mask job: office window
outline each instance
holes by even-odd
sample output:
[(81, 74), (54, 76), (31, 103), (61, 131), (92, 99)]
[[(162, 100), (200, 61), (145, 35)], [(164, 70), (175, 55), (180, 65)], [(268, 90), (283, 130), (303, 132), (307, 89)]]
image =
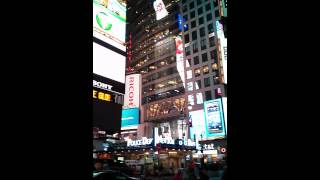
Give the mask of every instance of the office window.
[(203, 12), (203, 8), (201, 7), (199, 8), (198, 9), (198, 15), (200, 16)]
[(195, 16), (195, 11), (192, 11), (190, 14), (190, 19), (194, 18)]
[(214, 37), (210, 37), (209, 40), (209, 45), (210, 47), (214, 47), (215, 43)]
[[(209, 74), (209, 66), (207, 65), (203, 67), (203, 74)], [(209, 81), (210, 83), (210, 80)]]
[(205, 6), (206, 11), (210, 11), (211, 10), (211, 6), (210, 3)]
[(185, 34), (184, 37), (185, 43), (189, 43), (190, 42), (189, 38), (189, 34)]
[(218, 0), (214, 0), (214, 7), (218, 7), (219, 5), (218, 4)]
[(218, 70), (218, 65), (215, 63), (213, 63), (212, 66), (213, 71)]
[(187, 0), (182, 0), (182, 4), (186, 3)]
[(188, 104), (193, 105), (194, 105), (194, 95), (188, 95)]
[(203, 24), (204, 23), (204, 19), (205, 18), (201, 17), (199, 19), (199, 26)]
[(187, 14), (183, 16), (183, 20), (184, 18), (187, 22), (188, 18), (188, 14)]
[(196, 20), (195, 20), (191, 22), (191, 28), (195, 28), (196, 26)]
[(196, 68), (194, 71), (195, 77), (197, 77), (201, 75), (201, 69), (200, 68)]
[(192, 2), (189, 4), (189, 8), (190, 10), (194, 8), (194, 2)]
[(197, 80), (195, 83), (195, 88), (196, 90), (201, 89), (202, 84), (201, 86), (201, 80)]
[(192, 70), (188, 70), (187, 73), (187, 79), (191, 79), (192, 77)]
[(207, 53), (203, 53), (205, 54), (202, 54), (202, 62), (207, 62), (208, 60)]
[(186, 47), (185, 50), (186, 56), (190, 55), (191, 51), (190, 53), (190, 46)]
[(211, 91), (207, 91), (205, 92), (206, 100), (206, 101), (211, 100), (212, 100), (212, 98)]
[(187, 86), (188, 91), (193, 91), (193, 82), (189, 82), (188, 81)]
[(200, 93), (196, 93), (196, 97), (197, 101), (196, 99), (197, 103), (198, 104), (202, 104), (203, 102), (203, 96), (201, 92)]
[(200, 64), (199, 63), (199, 58), (200, 57), (196, 56), (194, 58), (194, 65)]
[(196, 42), (198, 41), (194, 42), (192, 46), (193, 46), (193, 53), (197, 53), (198, 51), (198, 42)]
[(207, 42), (206, 44), (206, 39), (205, 38), (201, 40), (201, 50), (203, 50), (207, 48), (206, 46)]
[(211, 21), (212, 19), (213, 18), (211, 13), (210, 13), (208, 14), (207, 15), (207, 22)]
[(187, 12), (188, 8), (187, 10), (187, 5), (184, 5), (183, 8), (183, 13)]
[(220, 17), (219, 9), (218, 9), (216, 10), (215, 11), (215, 15), (216, 19), (218, 17)]
[(208, 78), (204, 78), (204, 87), (209, 87), (210, 85), (210, 77), (206, 77)]
[(200, 5), (202, 2), (202, 0), (197, 0), (197, 5)]
[(208, 25), (208, 34), (215, 32), (214, 31), (213, 27), (213, 23), (212, 23)]
[(201, 28), (200, 29), (200, 37), (204, 37), (205, 35), (205, 28), (203, 27)]
[(192, 41), (198, 40), (197, 39), (197, 30), (196, 30), (192, 32)]

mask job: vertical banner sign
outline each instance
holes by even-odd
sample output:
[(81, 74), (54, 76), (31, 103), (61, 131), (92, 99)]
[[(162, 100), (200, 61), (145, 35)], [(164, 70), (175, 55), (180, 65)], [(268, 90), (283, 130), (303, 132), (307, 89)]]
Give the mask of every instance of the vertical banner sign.
[(215, 99), (213, 100), (207, 101), (204, 103), (205, 117), (206, 121), (206, 125), (207, 137), (210, 138), (210, 137), (225, 136), (225, 129), (223, 112), (222, 107), (222, 103), (221, 99)]
[(224, 83), (227, 84), (227, 40), (224, 35), (223, 28), (222, 24), (218, 21), (216, 21), (217, 35), (218, 38), (220, 42), (220, 49), (222, 62), (224, 78)]
[(180, 76), (183, 83), (184, 88), (185, 86), (185, 79), (184, 62), (183, 47), (183, 43), (181, 35), (179, 35), (175, 38), (176, 46), (176, 62), (177, 70)]
[(126, 76), (125, 91), (125, 92), (123, 109), (134, 108), (139, 108), (140, 106), (140, 101), (141, 93), (140, 89), (141, 85), (141, 74), (133, 74)]
[(168, 15), (168, 11), (167, 11), (165, 6), (162, 0), (155, 0), (153, 3), (154, 8), (156, 13), (156, 20), (159, 20), (167, 16)]

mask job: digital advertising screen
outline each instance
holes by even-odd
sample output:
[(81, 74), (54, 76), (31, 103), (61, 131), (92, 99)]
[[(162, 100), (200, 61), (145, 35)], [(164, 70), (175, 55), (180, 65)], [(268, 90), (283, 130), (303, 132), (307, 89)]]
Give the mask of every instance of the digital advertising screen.
[(118, 82), (125, 83), (125, 75), (126, 57), (103, 46), (95, 42), (93, 42), (93, 73), (97, 74), (104, 77), (111, 79)]
[(126, 24), (126, 4), (124, 0), (93, 0), (93, 36), (119, 49), (125, 52), (126, 50), (125, 42)]
[(204, 112), (204, 110), (198, 110), (196, 111), (190, 111), (189, 114), (189, 120), (193, 121), (192, 122), (192, 127), (190, 129), (190, 137), (193, 139), (195, 136), (197, 141), (201, 140), (201, 134), (203, 140), (207, 138), (206, 127)]
[(139, 120), (139, 108), (132, 108), (130, 109), (123, 109), (122, 112), (121, 125), (121, 129), (126, 129), (131, 128), (131, 129), (135, 128), (136, 129), (138, 128)]
[(121, 125), (121, 112), (124, 99), (124, 84), (104, 77), (93, 73), (93, 127), (96, 127), (104, 131), (109, 134), (112, 134), (120, 131)]
[(204, 102), (204, 106), (206, 125), (207, 138), (213, 137), (215, 137), (220, 136), (218, 137), (224, 136), (226, 135), (225, 130), (224, 118), (222, 106), (222, 100), (220, 99), (213, 99), (215, 100), (206, 101)]

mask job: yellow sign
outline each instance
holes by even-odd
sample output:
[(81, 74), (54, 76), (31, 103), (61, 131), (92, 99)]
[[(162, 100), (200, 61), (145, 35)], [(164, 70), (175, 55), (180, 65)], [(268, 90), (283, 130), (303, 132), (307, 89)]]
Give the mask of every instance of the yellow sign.
[(93, 90), (93, 98), (96, 99), (100, 99), (101, 100), (110, 102), (111, 100), (111, 95), (106, 93), (95, 91), (97, 90)]

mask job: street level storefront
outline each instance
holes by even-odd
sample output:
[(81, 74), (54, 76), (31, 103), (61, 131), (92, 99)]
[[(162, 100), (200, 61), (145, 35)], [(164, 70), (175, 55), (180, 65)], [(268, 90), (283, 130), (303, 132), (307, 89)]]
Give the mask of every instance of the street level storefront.
[(200, 152), (198, 149), (198, 152), (193, 154), (193, 158), (199, 161), (202, 159), (204, 163), (210, 163), (220, 161), (225, 159), (227, 154), (227, 140), (225, 139), (217, 139), (213, 140), (199, 141), (200, 147)]

